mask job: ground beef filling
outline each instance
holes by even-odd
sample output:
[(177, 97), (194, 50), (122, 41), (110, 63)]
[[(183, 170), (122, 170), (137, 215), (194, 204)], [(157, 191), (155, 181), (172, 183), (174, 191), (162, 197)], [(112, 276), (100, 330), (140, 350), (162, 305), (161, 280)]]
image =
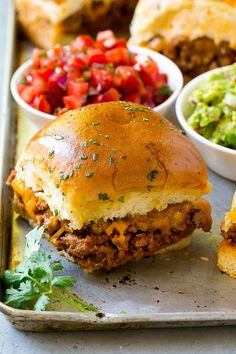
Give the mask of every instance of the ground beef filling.
[(222, 222), (221, 229), (221, 233), (225, 240), (228, 240), (230, 242), (236, 243), (236, 224), (232, 224), (227, 232), (224, 229), (223, 224)]
[(216, 45), (213, 40), (206, 37), (198, 38), (190, 42), (185, 36), (177, 36), (171, 43), (167, 43), (161, 38), (155, 38), (144, 44), (148, 46), (152, 49), (160, 51), (174, 61), (178, 65), (185, 75), (185, 80), (188, 81), (194, 77), (202, 73), (214, 68), (231, 64), (236, 61), (236, 50), (231, 49), (228, 42), (221, 42), (220, 44)]
[(73, 230), (69, 225), (69, 221), (61, 221), (51, 213), (46, 203), (38, 198), (35, 203), (33, 220), (25, 211), (24, 203), (19, 195), (14, 199), (18, 212), (24, 217), (31, 220), (35, 224), (40, 225), (44, 224), (50, 241), (59, 251), (62, 251), (83, 268), (90, 270), (102, 268), (109, 269), (113, 268), (134, 260), (139, 260), (145, 257), (153, 255), (154, 253), (187, 237), (197, 228), (201, 228), (205, 231), (209, 231), (212, 222), (210, 214), (211, 212), (209, 202), (202, 200), (192, 203), (186, 202), (170, 205), (164, 210), (160, 212), (156, 211), (152, 211), (145, 215), (129, 216), (121, 219), (105, 221), (93, 222), (85, 226), (80, 230)]

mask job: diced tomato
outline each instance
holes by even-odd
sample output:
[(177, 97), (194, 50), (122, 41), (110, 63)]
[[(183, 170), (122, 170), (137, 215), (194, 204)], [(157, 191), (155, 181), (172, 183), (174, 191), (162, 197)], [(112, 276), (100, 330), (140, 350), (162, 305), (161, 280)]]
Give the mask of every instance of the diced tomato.
[(115, 74), (120, 77), (121, 77), (121, 86), (122, 90), (126, 93), (133, 91), (138, 89), (142, 83), (135, 69), (129, 66), (118, 66), (116, 69)]
[(64, 105), (69, 109), (75, 109), (81, 107), (86, 101), (86, 97), (78, 97), (70, 95), (66, 96), (64, 96), (63, 99)]
[(140, 104), (141, 102), (141, 98), (140, 93), (139, 91), (135, 91), (131, 93), (122, 97), (123, 100), (128, 102), (132, 102)]
[(41, 62), (41, 60), (44, 56), (46, 59), (47, 55), (47, 54), (45, 50), (43, 50), (35, 48), (33, 51), (32, 58), (33, 62), (33, 66), (35, 67), (39, 67)]
[(108, 63), (112, 63), (114, 65), (129, 65), (129, 61), (130, 59), (128, 49), (120, 47), (121, 48), (116, 48), (109, 50), (105, 52), (105, 56)]
[(20, 95), (23, 100), (27, 103), (29, 104), (32, 103), (32, 102), (34, 98), (34, 90), (33, 86), (27, 86), (21, 91)]
[(94, 46), (94, 41), (91, 36), (87, 35), (79, 35), (71, 44), (71, 48), (72, 52), (79, 52), (85, 50), (90, 47)]
[(100, 103), (104, 102), (117, 101), (121, 98), (121, 93), (120, 95), (119, 91), (114, 88), (110, 88), (109, 90), (92, 98), (92, 103)]
[(32, 106), (38, 110), (46, 113), (51, 113), (51, 108), (49, 103), (45, 97), (46, 96), (41, 95), (40, 96), (36, 96), (34, 99)]
[(100, 51), (96, 50), (91, 50), (93, 51), (88, 51), (89, 56), (88, 63), (89, 66), (93, 65), (95, 63), (101, 64), (105, 64), (106, 62), (106, 58), (104, 53)]
[(63, 47), (61, 45), (57, 44), (54, 48), (53, 50), (53, 54), (58, 58), (60, 58), (60, 55), (61, 57), (63, 51)]
[(31, 84), (33, 87), (33, 91), (35, 96), (40, 95), (46, 91), (47, 89), (47, 83), (40, 75), (36, 74), (34, 74), (32, 78), (32, 80)]
[(80, 97), (82, 95), (86, 95), (88, 94), (89, 84), (87, 82), (73, 81), (72, 80), (68, 82), (68, 86), (67, 91), (69, 96), (73, 96)]
[(112, 86), (113, 78), (113, 73), (108, 71), (104, 69), (99, 69), (91, 67), (93, 68), (90, 69), (91, 77), (91, 85), (96, 88), (102, 90), (107, 90)]

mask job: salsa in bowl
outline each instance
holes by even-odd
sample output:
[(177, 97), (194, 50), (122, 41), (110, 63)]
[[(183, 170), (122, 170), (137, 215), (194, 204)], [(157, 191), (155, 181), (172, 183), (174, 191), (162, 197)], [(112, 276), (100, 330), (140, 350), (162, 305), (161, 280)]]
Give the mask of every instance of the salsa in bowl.
[(49, 51), (35, 49), (31, 59), (22, 65), (15, 73), (12, 79), (11, 86), (13, 97), (26, 113), (37, 125), (42, 126), (49, 120), (71, 109), (79, 108), (88, 104), (119, 100), (143, 104), (149, 107), (159, 109), (162, 115), (176, 98), (182, 87), (183, 81), (182, 74), (175, 64), (160, 54), (151, 51), (147, 49), (133, 46), (128, 46), (126, 40), (116, 38), (110, 30), (98, 33), (96, 40), (87, 35), (78, 36), (69, 46), (57, 46)]

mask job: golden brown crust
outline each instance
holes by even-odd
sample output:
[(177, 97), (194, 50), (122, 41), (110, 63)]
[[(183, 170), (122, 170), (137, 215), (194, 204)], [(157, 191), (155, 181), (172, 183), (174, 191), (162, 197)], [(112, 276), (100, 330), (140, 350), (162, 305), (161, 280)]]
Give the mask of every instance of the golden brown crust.
[(219, 268), (221, 271), (226, 273), (230, 276), (234, 278), (236, 278), (236, 245), (235, 243), (231, 243), (225, 240), (223, 241), (222, 241), (219, 247), (217, 255), (218, 259), (217, 264)]
[(136, 8), (133, 20), (131, 24), (131, 42), (137, 44), (149, 41), (158, 36), (164, 38), (165, 42), (171, 44), (174, 38), (184, 35), (191, 41), (198, 38), (206, 37), (213, 40), (217, 45), (224, 41), (229, 43), (231, 48), (236, 49), (236, 35), (235, 28), (236, 2), (228, 0), (196, 0), (140, 0)]
[[(147, 191), (149, 184), (157, 190), (168, 189), (196, 189), (204, 193), (208, 187), (207, 170), (203, 159), (187, 137), (182, 134), (169, 122), (158, 114), (141, 106), (122, 103), (107, 103), (88, 106), (84, 108), (68, 112), (44, 128), (30, 141), (22, 159), (33, 159), (35, 164), (39, 164), (42, 169), (51, 171), (51, 177), (61, 188), (64, 193), (76, 193), (92, 201), (97, 199), (99, 193), (106, 193), (112, 196), (121, 193), (136, 191)], [(157, 175), (152, 177), (148, 178), (151, 171), (157, 171)], [(91, 177), (87, 176), (90, 172), (94, 173)]]

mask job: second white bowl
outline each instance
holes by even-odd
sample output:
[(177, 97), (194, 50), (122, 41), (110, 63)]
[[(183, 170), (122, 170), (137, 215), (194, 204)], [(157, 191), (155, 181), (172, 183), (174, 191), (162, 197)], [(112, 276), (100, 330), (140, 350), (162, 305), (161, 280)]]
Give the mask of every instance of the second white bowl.
[(188, 100), (192, 93), (198, 88), (202, 81), (206, 80), (214, 73), (227, 70), (228, 66), (223, 67), (215, 69), (201, 75), (189, 82), (183, 89), (177, 100), (176, 105), (176, 113), (178, 120), (180, 124), (183, 128), (188, 136), (201, 153), (210, 169), (222, 176), (231, 180), (236, 181), (236, 151), (232, 149), (218, 145), (210, 141), (203, 137), (191, 128), (187, 123), (186, 118), (189, 117), (193, 110), (193, 108)]

